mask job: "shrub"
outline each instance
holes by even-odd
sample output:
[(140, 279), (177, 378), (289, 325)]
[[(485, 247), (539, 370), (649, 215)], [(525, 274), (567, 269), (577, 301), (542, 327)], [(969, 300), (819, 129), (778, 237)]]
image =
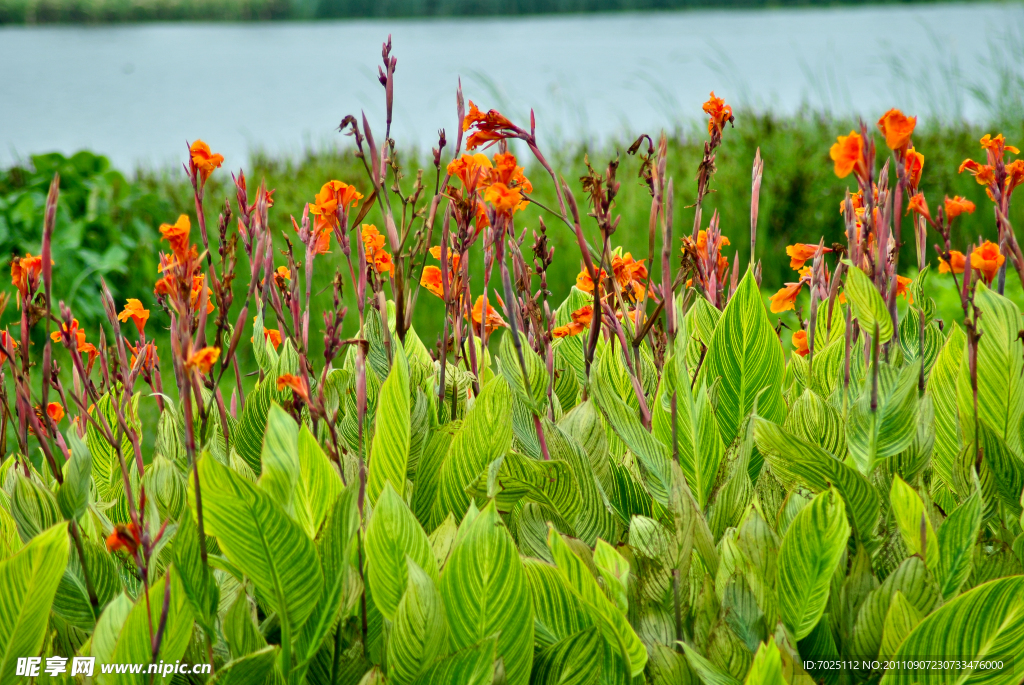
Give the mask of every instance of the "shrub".
[[(449, 142), (441, 133), (432, 176), (420, 173), (409, 195), (393, 182), (401, 173), (388, 132), (376, 139), (367, 120), (344, 119), (369, 180), (365, 194), (340, 179), (324, 183), (279, 253), (269, 223), (275, 192), (235, 178), (236, 203), (209, 227), (203, 211), (207, 183), (224, 159), (196, 140), (188, 161), (198, 232), (186, 213), (163, 225), (155, 299), (170, 323), (167, 342), (146, 335), (151, 312), (136, 298), (119, 309), (107, 287), (99, 291), (107, 324), (88, 331), (54, 287), (61, 180), (55, 176), (46, 195), (41, 255), (22, 254), (11, 263), (20, 323), (2, 333), (4, 442), (18, 445), (0, 465), (0, 680), (9, 683), (73, 657), (94, 657), (99, 681), (116, 682), (101, 667), (129, 663), (145, 670), (124, 679), (146, 683), (150, 664), (181, 682), (286, 683), (786, 683), (987, 679), (1017, 683), (1014, 659), (1023, 658), (1024, 362), (1019, 308), (1003, 295), (1009, 264), (1024, 279), (1024, 260), (1007, 216), (1024, 164), (1001, 136), (982, 138), (984, 162), (963, 162), (992, 198), (998, 243), (958, 244), (953, 226), (975, 206), (960, 196), (929, 204), (920, 190), (914, 120), (892, 109), (879, 122), (888, 162), (866, 126), (838, 138), (829, 153), (837, 176), (857, 181), (842, 201), (847, 240), (789, 245), (793, 280), (769, 299), (771, 312), (797, 311), (787, 357), (758, 286), (761, 264), (728, 262), (718, 214), (702, 211), (733, 110), (712, 94), (693, 227), (674, 226), (675, 180), (667, 175), (668, 141), (643, 137), (634, 145), (650, 207), (648, 254), (643, 259), (612, 245), (619, 224), (617, 162), (587, 170), (579, 197), (553, 170), (530, 129), (462, 100), (455, 156), (442, 164)], [(514, 220), (535, 199), (532, 182), (506, 144), (520, 140), (557, 186), (548, 218), (572, 229), (583, 265), (567, 298), (553, 302), (546, 281), (556, 262), (542, 222), (528, 247)], [(419, 296), (441, 301), (443, 336), (430, 351), (411, 324)], [(337, 252), (332, 306), (311, 312), (314, 272)], [(931, 294), (938, 278), (956, 283), (961, 321), (939, 319)], [(761, 158), (753, 167), (750, 254), (757, 256)], [(914, 280), (900, 276), (899, 243), (914, 241), (918, 271)], [(247, 392), (239, 353), (250, 334), (256, 384)], [(310, 352), (310, 317), (322, 319), (323, 362)], [(394, 69), (388, 43), (381, 72), (390, 111)], [(384, 218), (383, 230), (362, 221), (374, 204)], [(44, 331), (41, 355), (28, 349), (32, 328)], [(483, 283), (470, 279), (469, 260), (483, 261)], [(941, 265), (934, 274), (925, 253), (932, 240)], [(341, 334), (348, 316), (359, 318), (355, 337)], [(343, 289), (355, 290), (354, 314), (343, 303)], [(589, 242), (582, 222), (594, 224), (601, 242)], [(806, 288), (808, 316), (795, 307)], [(170, 363), (165, 385), (157, 354)]]

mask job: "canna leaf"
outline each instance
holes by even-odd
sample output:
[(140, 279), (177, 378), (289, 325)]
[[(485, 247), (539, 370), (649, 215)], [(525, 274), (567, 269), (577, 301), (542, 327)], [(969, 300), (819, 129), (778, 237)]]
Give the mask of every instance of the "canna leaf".
[(893, 337), (893, 324), (886, 305), (878, 290), (868, 276), (858, 267), (849, 265), (844, 288), (844, 292), (852, 308), (853, 316), (857, 318), (860, 324), (861, 330), (873, 336), (877, 327), (878, 342), (883, 345)]
[(299, 629), (313, 610), (322, 591), (323, 580), (314, 545), (299, 525), (289, 518), (272, 497), (218, 463), (208, 455), (200, 459), (199, 470), (206, 532), (215, 536), (227, 559), (251, 580), (263, 598), (282, 620), (285, 631)]
[(365, 547), (366, 561), (366, 577), (376, 605), (382, 615), (390, 621), (394, 621), (399, 604), (406, 591), (408, 576), (406, 557), (410, 557), (433, 581), (438, 578), (436, 564), (428, 538), (409, 508), (389, 483), (385, 483), (384, 488), (367, 526)]
[(49, 621), (51, 605), (67, 563), (69, 547), (67, 525), (62, 523), (54, 526), (39, 534), (17, 553), (0, 563), (0, 682), (19, 682), (15, 674), (18, 659), (39, 654), (44, 642)]
[(890, 501), (894, 518), (899, 528), (904, 544), (909, 552), (925, 559), (927, 567), (934, 572), (938, 567), (940, 556), (937, 538), (925, 509), (925, 505), (918, 494), (898, 475), (894, 475), (890, 493)]
[(710, 387), (718, 382), (716, 415), (722, 440), (728, 446), (738, 434), (742, 421), (752, 411), (756, 399), (759, 415), (766, 419), (778, 422), (784, 418), (785, 410), (781, 389), (785, 370), (781, 344), (770, 323), (752, 270), (748, 269), (725, 309), (711, 339), (703, 365), (698, 373), (697, 384)]
[[(1010, 685), (1019, 681), (1015, 666), (1024, 655), (1024, 576), (1014, 576), (986, 583), (956, 598), (925, 618), (902, 643), (894, 655), (894, 660), (912, 660), (905, 668), (891, 669), (883, 675), (882, 685), (897, 685), (922, 682), (937, 685), (978, 681)], [(927, 655), (929, 660), (953, 660), (947, 668), (922, 670), (931, 664), (923, 662), (920, 671), (912, 661), (919, 655)], [(1004, 662), (1001, 669), (979, 670), (972, 662), (991, 659)]]
[[(977, 391), (978, 421), (983, 423), (1005, 442), (1010, 451), (1017, 455), (1023, 455), (1020, 431), (1021, 420), (1024, 415), (1024, 360), (1021, 355), (1018, 334), (1021, 329), (1021, 313), (1013, 302), (979, 283), (974, 296), (974, 304), (978, 311), (977, 327), (980, 336), (977, 349)], [(973, 441), (975, 428), (974, 398), (969, 363), (969, 350), (966, 345), (961, 359), (957, 387), (957, 399), (965, 444)]]
[(389, 681), (398, 685), (412, 684), (418, 675), (426, 669), (442, 651), (447, 641), (447, 628), (443, 601), (431, 577), (408, 556), (406, 558), (408, 582), (406, 590), (397, 608), (392, 634), (388, 644)]
[(812, 632), (824, 612), (828, 598), (830, 580), (843, 553), (850, 530), (842, 500), (837, 491), (831, 489), (819, 495), (797, 515), (784, 536), (778, 559), (778, 598), (781, 617), (798, 641)]
[(932, 462), (935, 472), (947, 486), (952, 486), (954, 481), (954, 465), (962, 447), (960, 420), (957, 405), (957, 387), (959, 371), (965, 345), (966, 337), (961, 329), (954, 323), (947, 337), (927, 383), (927, 390), (933, 401), (935, 417), (935, 442)]
[(898, 371), (887, 364), (879, 364), (877, 396), (877, 406), (872, 410), (872, 382), (870, 374), (865, 380), (862, 392), (850, 411), (847, 441), (850, 456), (861, 473), (870, 476), (879, 460), (898, 454), (912, 444), (916, 434), (917, 390), (919, 375), (919, 362), (904, 367)]
[(948, 600), (955, 596), (970, 574), (974, 547), (982, 524), (981, 493), (975, 490), (968, 499), (949, 515), (939, 528), (937, 537), (940, 554), (937, 576), (940, 592), (943, 600)]
[(461, 530), (441, 579), (440, 590), (448, 620), (451, 647), (456, 650), (467, 648), (497, 633), (497, 656), (503, 660), (507, 682), (511, 685), (521, 685), (529, 682), (533, 653), (533, 613), (528, 582), (514, 544), (491, 501), (472, 521), (468, 517), (462, 524), (466, 531)]
[(366, 489), (371, 504), (376, 502), (386, 483), (390, 483), (400, 497), (404, 497), (410, 445), (410, 388), (408, 363), (400, 347), (397, 352), (389, 373), (380, 390), (376, 418), (376, 424), (369, 461), (369, 472)]

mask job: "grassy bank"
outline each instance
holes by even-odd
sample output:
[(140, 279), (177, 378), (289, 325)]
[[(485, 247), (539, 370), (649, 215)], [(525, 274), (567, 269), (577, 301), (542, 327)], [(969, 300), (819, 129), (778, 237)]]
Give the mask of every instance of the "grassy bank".
[[(0, 171), (0, 249), (4, 254), (37, 253), (46, 190), (55, 170), (61, 172), (62, 184), (55, 242), (55, 291), (64, 294), (81, 320), (95, 323), (101, 315), (95, 276), (104, 276), (118, 300), (137, 296), (150, 306), (160, 243), (157, 227), (183, 213), (195, 216), (191, 191), (180, 169), (146, 171), (130, 177), (110, 168), (106, 160), (87, 152), (68, 159), (56, 154), (34, 157), (32, 165)], [(745, 269), (749, 261), (750, 168), (758, 145), (765, 162), (761, 194), (757, 259), (762, 260), (764, 292), (773, 292), (796, 276), (784, 251), (794, 242), (843, 242), (839, 203), (852, 181), (836, 179), (827, 153), (837, 133), (847, 133), (854, 123), (810, 115), (784, 119), (738, 113), (737, 126), (726, 130), (710, 195), (705, 201), (704, 225), (715, 210), (720, 213), (723, 232), (732, 242), (725, 254)], [(919, 130), (914, 143), (926, 156), (922, 188), (933, 204), (946, 195), (962, 194), (977, 203), (978, 211), (957, 221), (954, 245), (996, 236), (990, 201), (970, 176), (956, 174), (964, 157), (979, 157), (978, 138), (990, 129), (962, 126)], [(312, 153), (292, 160), (257, 156), (246, 174), (252, 189), (262, 178), (276, 191), (270, 217), (277, 236), (294, 235), (289, 216), (300, 217), (304, 206), (327, 179), (338, 178), (365, 190), (368, 183), (360, 161), (344, 146), (335, 151)], [(631, 141), (599, 150), (568, 148), (546, 151), (556, 170), (578, 188), (587, 155), (597, 169), (618, 154), (621, 189), (614, 210), (623, 217), (613, 240), (638, 258), (647, 258), (647, 228), (650, 200), (646, 186), (638, 178), (639, 160), (624, 153)], [(677, 237), (691, 232), (696, 185), (694, 180), (706, 132), (694, 129), (677, 132), (670, 140), (668, 174), (675, 179), (675, 224)], [(578, 250), (570, 230), (535, 205), (516, 217), (519, 232), (527, 228), (527, 247), (543, 216), (561, 268), (549, 273), (549, 285), (556, 303), (567, 295), (578, 271)], [(227, 170), (236, 166), (231, 159), (211, 177), (207, 192), (208, 225), (217, 226), (217, 212), (234, 193)], [(429, 345), (437, 338), (441, 308), (438, 300), (425, 292), (417, 304), (415, 324)], [(337, 252), (317, 262), (316, 284), (323, 307), (329, 304), (332, 269), (342, 267), (342, 255)], [(527, 168), (538, 202), (553, 207), (556, 200), (549, 180), (536, 165)], [(908, 274), (916, 262), (913, 236), (905, 234), (900, 270)], [(409, 192), (420, 160), (400, 156), (405, 192)], [(1024, 123), (1001, 129), (1012, 144), (1024, 140)], [(1016, 226), (1024, 225), (1024, 206), (1018, 203), (1010, 217)], [(584, 220), (589, 238), (596, 241), (599, 234), (591, 219)], [(383, 226), (378, 210), (372, 210), (364, 221)], [(470, 265), (475, 283), (482, 278), (481, 264)], [(423, 176), (432, 189), (435, 177), (432, 167)], [(937, 262), (929, 246), (929, 262)]]
[[(869, 3), (860, 0), (499, 0), (0, 0), (0, 23), (106, 23), (152, 21), (254, 21), (331, 18), (481, 16), (620, 11), (673, 10), (692, 8), (744, 8), (800, 6), (857, 5)], [(889, 4), (884, 0), (874, 0), (869, 4)], [(902, 0), (902, 4), (919, 0)]]

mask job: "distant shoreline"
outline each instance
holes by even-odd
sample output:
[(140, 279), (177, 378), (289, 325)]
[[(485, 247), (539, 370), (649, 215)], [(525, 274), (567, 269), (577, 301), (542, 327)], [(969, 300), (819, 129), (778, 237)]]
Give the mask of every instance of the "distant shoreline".
[(926, 4), (949, 4), (949, 0), (387, 0), (4, 0), (0, 0), (0, 25), (107, 24), (158, 22), (266, 22), (302, 20), (528, 16), (701, 9), (748, 9)]

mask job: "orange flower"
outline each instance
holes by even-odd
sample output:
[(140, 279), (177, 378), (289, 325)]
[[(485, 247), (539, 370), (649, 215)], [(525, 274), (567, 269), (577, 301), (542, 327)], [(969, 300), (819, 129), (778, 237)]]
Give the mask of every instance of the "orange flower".
[[(580, 290), (585, 292), (592, 293), (594, 289), (594, 284), (591, 278), (590, 273), (586, 268), (583, 268), (576, 278), (576, 287)], [(603, 268), (598, 279), (603, 283), (608, 274)], [(600, 289), (603, 291), (603, 284)]]
[[(498, 312), (489, 303), (487, 309), (485, 327), (486, 332), (489, 333), (495, 329), (507, 325)], [(472, 312), (472, 316), (474, 324), (480, 326), (483, 307), (483, 297), (482, 295), (477, 298)], [(497, 301), (501, 302), (500, 297)]]
[(207, 314), (212, 313), (215, 308), (212, 298), (212, 292), (210, 288), (205, 286), (205, 274), (201, 274), (193, 277), (190, 298), (191, 305), (194, 309), (198, 307), (203, 288), (205, 287), (207, 299)]
[(709, 98), (703, 105), (703, 111), (709, 115), (708, 130), (709, 135), (714, 135), (717, 130), (719, 136), (724, 129), (724, 125), (728, 122), (733, 122), (734, 118), (731, 106), (725, 104), (724, 100), (715, 96), (714, 92), (712, 91)]
[[(281, 343), (282, 339), (279, 329), (272, 329), (264, 328), (264, 337), (273, 347), (276, 350)], [(250, 337), (250, 342), (254, 342), (254, 337)], [(258, 316), (254, 316), (254, 324), (258, 317)]]
[(291, 274), (290, 270), (287, 266), (281, 265), (275, 271), (275, 281), (281, 288), (285, 287), (285, 282), (290, 281), (291, 279)]
[[(704, 230), (699, 230), (696, 244), (698, 255), (704, 259), (708, 259), (708, 252), (707, 241), (708, 243), (707, 232)], [(728, 238), (724, 236), (720, 236), (719, 253), (722, 247), (727, 246), (731, 244)]]
[(129, 298), (123, 310), (118, 315), (118, 319), (122, 322), (126, 322), (130, 317), (138, 330), (141, 336), (150, 315), (150, 311), (144, 308), (140, 300), (132, 298)]
[(264, 329), (265, 338), (273, 347), (276, 350), (282, 342), (282, 337), (280, 331), (277, 329)]
[(361, 232), (362, 239), (364, 243), (367, 254), (372, 256), (379, 250), (383, 248), (385, 243), (385, 238), (373, 224), (363, 224)]
[(809, 352), (807, 331), (799, 330), (792, 334), (792, 344), (794, 349), (794, 353), (800, 356), (806, 356)]
[(910, 278), (897, 275), (897, 295), (903, 295), (907, 300), (909, 304), (913, 304), (913, 295), (909, 292), (908, 287), (912, 281)]
[(877, 122), (879, 129), (885, 137), (887, 146), (892, 150), (902, 150), (908, 146), (916, 124), (916, 117), (907, 117), (899, 110), (894, 108), (885, 113)]
[(996, 154), (1001, 159), (1004, 151), (1019, 155), (1019, 149), (1013, 146), (1006, 145), (1003, 135), (999, 134), (994, 137), (989, 134), (985, 134), (980, 141), (981, 147)]
[(1007, 175), (1006, 184), (1007, 190), (1011, 192), (1024, 181), (1024, 159), (1019, 159), (1005, 166), (1005, 170)]
[(788, 283), (774, 295), (770, 297), (771, 304), (770, 309), (772, 313), (778, 313), (795, 308), (795, 301), (803, 286), (801, 281), (796, 283)]
[(161, 224), (159, 229), (163, 237), (170, 245), (173, 254), (177, 257), (180, 262), (186, 262), (189, 256), (190, 224), (189, 217), (182, 213), (174, 224)]
[(379, 273), (387, 273), (393, 275), (394, 269), (394, 264), (390, 254), (382, 250), (374, 255), (373, 261), (375, 269)]
[(224, 160), (222, 155), (212, 153), (208, 145), (201, 140), (196, 140), (190, 147), (190, 154), (191, 166), (198, 174), (204, 184), (213, 171), (221, 166)]
[(917, 189), (922, 175), (924, 162), (924, 155), (918, 152), (911, 145), (906, 152), (905, 169), (911, 188)]
[(209, 374), (211, 368), (218, 359), (221, 352), (220, 348), (214, 347), (205, 347), (190, 355), (187, 361), (188, 368), (196, 368), (205, 374)]
[(525, 175), (523, 167), (518, 166), (516, 156), (510, 152), (500, 153), (494, 155), (495, 166), (489, 173), (489, 183), (500, 182), (507, 186), (517, 188), (526, 193), (530, 193), (534, 190), (532, 184)]
[(990, 165), (983, 165), (979, 164), (973, 160), (967, 159), (960, 165), (958, 173), (962, 173), (966, 170), (974, 176), (977, 183), (983, 186), (990, 186), (994, 181), (994, 168)]
[(930, 221), (931, 219), (930, 212), (923, 193), (918, 192), (911, 197), (907, 210), (907, 214), (913, 211)]
[(487, 202), (492, 205), (497, 212), (507, 215), (511, 215), (523, 202), (522, 194), (519, 188), (511, 188), (502, 182), (497, 182), (492, 184), (488, 187), (484, 197)]
[(982, 276), (987, 284), (991, 284), (996, 274), (1005, 261), (1005, 257), (1001, 253), (998, 245), (990, 241), (986, 241), (974, 250), (971, 255), (971, 263), (972, 269), (981, 272)]
[(57, 402), (50, 402), (47, 406), (46, 413), (51, 418), (54, 423), (59, 423), (65, 415), (65, 411), (62, 405)]
[(304, 380), (300, 377), (286, 373), (279, 375), (276, 382), (278, 392), (282, 391), (286, 388), (289, 388), (298, 396), (308, 403), (309, 399), (308, 389)]
[(437, 297), (443, 298), (443, 292), (442, 273), (440, 268), (432, 265), (424, 266), (421, 278), (420, 284)]
[[(813, 259), (818, 249), (818, 245), (797, 243), (786, 247), (786, 253), (791, 259), (790, 265), (792, 269), (799, 270), (803, 267), (806, 261)], [(823, 252), (827, 253), (832, 252), (832, 248), (823, 248)]]
[(163, 296), (170, 295), (174, 290), (174, 280), (169, 276), (164, 276), (156, 282), (154, 289), (154, 294), (158, 296), (165, 295)]
[(77, 319), (73, 319), (70, 325), (70, 330), (67, 324), (61, 323), (59, 327), (59, 330), (51, 332), (50, 336), (52, 341), (57, 342), (61, 342), (62, 333), (68, 333), (69, 337), (78, 333), (79, 329), (79, 323)]
[(9, 331), (0, 331), (0, 366), (8, 359), (5, 349), (13, 354), (16, 351), (18, 344), (8, 332)]
[(447, 171), (451, 176), (459, 178), (464, 187), (478, 189), (481, 182), (486, 183), (488, 176), (487, 171), (492, 168), (491, 162), (485, 154), (481, 153), (474, 154), (464, 154), (450, 162), (447, 167)]
[(955, 274), (960, 274), (964, 272), (966, 263), (966, 256), (961, 252), (954, 250), (950, 252), (951, 261), (947, 262), (940, 257), (939, 273), (948, 273), (951, 271)]
[(862, 158), (864, 141), (860, 134), (852, 130), (848, 136), (838, 136), (837, 141), (830, 149), (830, 157), (834, 162), (835, 175), (840, 178), (845, 178), (852, 172), (858, 172), (862, 166)]
[(26, 253), (23, 257), (13, 257), (11, 265), (12, 284), (17, 287), (23, 298), (28, 298), (30, 292), (35, 290), (40, 278), (43, 258)]
[(324, 227), (336, 227), (338, 223), (337, 212), (346, 212), (351, 208), (355, 207), (363, 197), (354, 187), (337, 180), (331, 180), (323, 185), (320, 191), (316, 194), (314, 204), (310, 206), (310, 213), (317, 217), (315, 223), (322, 231)]
[(571, 313), (571, 322), (563, 326), (557, 327), (552, 331), (553, 337), (558, 338), (569, 337), (574, 336), (584, 331), (590, 324), (593, 318), (593, 309), (592, 305), (586, 305)]
[(975, 209), (975, 204), (961, 196), (956, 196), (951, 199), (947, 196), (945, 199), (945, 211), (947, 216), (951, 219), (956, 217), (964, 213), (973, 213)]
[(470, 100), (470, 110), (463, 119), (463, 131), (469, 131), (472, 127), (476, 130), (466, 140), (466, 150), (473, 150), (481, 145), (514, 136), (516, 132), (513, 123), (494, 109), (484, 113)]
[(126, 525), (122, 524), (118, 524), (114, 527), (114, 531), (106, 538), (106, 545), (107, 551), (111, 553), (118, 550), (125, 550), (129, 555), (134, 556), (141, 542), (141, 529), (133, 522)]

